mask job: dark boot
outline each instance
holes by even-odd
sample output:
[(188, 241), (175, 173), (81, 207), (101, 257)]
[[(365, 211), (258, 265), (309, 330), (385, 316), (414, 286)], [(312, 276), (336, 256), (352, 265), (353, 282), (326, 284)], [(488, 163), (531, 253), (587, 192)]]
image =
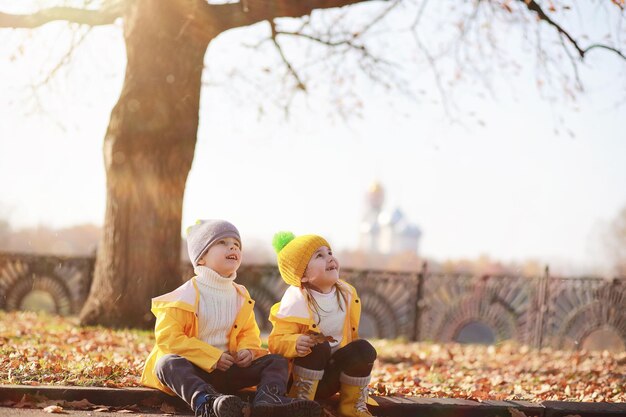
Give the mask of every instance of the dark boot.
[(303, 399), (292, 398), (285, 396), (285, 393), (276, 386), (264, 386), (259, 388), (252, 404), (252, 417), (320, 417), (322, 410), (320, 405), (314, 401)]
[(201, 394), (194, 402), (194, 411), (196, 417), (243, 417), (248, 415), (247, 405), (238, 397), (233, 395), (223, 395), (214, 391), (213, 392)]

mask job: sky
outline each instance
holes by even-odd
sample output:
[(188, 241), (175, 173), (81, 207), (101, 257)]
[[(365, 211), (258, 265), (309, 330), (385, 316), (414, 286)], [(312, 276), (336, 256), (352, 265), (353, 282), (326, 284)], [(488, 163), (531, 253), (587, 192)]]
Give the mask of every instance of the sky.
[[(273, 71), (259, 82), (261, 89), (249, 88), (239, 75), (264, 68), (279, 68), (279, 60), (270, 48), (252, 56), (247, 46), (267, 32), (264, 26), (224, 33), (209, 46), (203, 91), (196, 153), (185, 193), (182, 230), (199, 218), (225, 218), (236, 224), (245, 240), (269, 247), (276, 230), (322, 234), (338, 249), (357, 248), (366, 191), (375, 180), (385, 188), (387, 210), (398, 208), (423, 231), (420, 253), (436, 260), (472, 258), (485, 254), (505, 262), (535, 259), (555, 265), (567, 274), (606, 269), (610, 266), (599, 242), (601, 231), (626, 203), (626, 107), (615, 104), (626, 100), (625, 63), (609, 53), (591, 52), (580, 73), (585, 89), (573, 102), (558, 92), (554, 101), (537, 84), (537, 64), (532, 50), (514, 30), (499, 32), (520, 66), (504, 76), (490, 68), (492, 93), (482, 94), (469, 70), (465, 82), (450, 87), (447, 101), (453, 109), (452, 116), (444, 111), (432, 71), (423, 59), (401, 73), (417, 93), (414, 99), (376, 86), (363, 76), (356, 76), (352, 85), (364, 107), (346, 120), (338, 117), (332, 99), (348, 89), (328, 75), (310, 83), (311, 94), (296, 97), (288, 119), (281, 110), (265, 103), (263, 116), (259, 118), (258, 103), (280, 90)], [(95, 28), (70, 66), (37, 95), (46, 114), (37, 108), (27, 86), (50, 70), (70, 36), (61, 24), (52, 24), (31, 33), (20, 31), (0, 33), (0, 95), (0, 218), (8, 219), (14, 228), (44, 225), (59, 227), (85, 223), (103, 224), (106, 181), (102, 157), (102, 142), (110, 113), (122, 86), (125, 62), (120, 26), (115, 27)], [(392, 35), (374, 38), (373, 48), (405, 63), (416, 48)], [(285, 50), (298, 62), (308, 57), (301, 43), (285, 41)], [(355, 20), (366, 19), (374, 8), (359, 7)], [(444, 75), (456, 71), (446, 60), (439, 69)], [(7, 11), (16, 4), (0, 0), (0, 10)], [(589, 32), (602, 26), (602, 18), (594, 25), (585, 20)]]

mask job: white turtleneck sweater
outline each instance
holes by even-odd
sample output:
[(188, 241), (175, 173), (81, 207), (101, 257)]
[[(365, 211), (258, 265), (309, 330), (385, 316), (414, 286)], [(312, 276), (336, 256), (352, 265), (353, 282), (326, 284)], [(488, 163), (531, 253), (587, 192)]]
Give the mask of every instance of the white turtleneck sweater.
[[(342, 309), (337, 299), (336, 289), (334, 286), (330, 293), (326, 294), (309, 289), (310, 293), (320, 307), (319, 312), (319, 327), (321, 332), (326, 336), (331, 336), (337, 341), (329, 344), (333, 353), (338, 349), (343, 337), (343, 331), (346, 315), (346, 311), (345, 304), (342, 297), (339, 297)], [(318, 317), (315, 317), (316, 322)]]
[(222, 351), (228, 350), (228, 335), (243, 302), (243, 297), (239, 296), (234, 284), (236, 272), (229, 277), (223, 277), (209, 267), (199, 266), (194, 269), (197, 276), (196, 280), (200, 294), (198, 318), (199, 319), (198, 338)]

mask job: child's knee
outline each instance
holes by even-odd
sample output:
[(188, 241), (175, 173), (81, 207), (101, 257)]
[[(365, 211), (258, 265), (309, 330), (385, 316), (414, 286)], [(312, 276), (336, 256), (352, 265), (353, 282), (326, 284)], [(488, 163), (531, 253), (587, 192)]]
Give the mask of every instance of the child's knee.
[(377, 357), (377, 353), (375, 348), (371, 344), (371, 343), (364, 339), (359, 339), (352, 342), (355, 346), (355, 348), (358, 352), (359, 356), (364, 362), (371, 363), (375, 361)]
[(281, 355), (277, 354), (269, 354), (263, 356), (255, 361), (262, 371), (261, 372), (266, 372), (275, 373), (279, 375), (283, 375), (286, 379), (289, 371), (289, 362), (286, 358)]
[(283, 363), (288, 364), (288, 360), (286, 358), (279, 354), (269, 354), (264, 356), (265, 360), (267, 360), (276, 363)]
[(263, 356), (261, 359), (273, 367), (276, 367), (288, 369), (289, 365), (288, 359), (279, 354), (270, 354)]
[(308, 355), (315, 357), (322, 363), (327, 363), (330, 359), (332, 352), (331, 347), (328, 341), (317, 344), (311, 348), (312, 352)]
[(170, 354), (166, 354), (157, 360), (155, 366), (154, 371), (159, 380), (163, 380), (162, 376), (170, 373), (174, 372), (176, 368), (180, 366), (181, 362), (187, 360), (178, 355)]
[(325, 368), (331, 357), (331, 348), (329, 342), (325, 342), (316, 345), (311, 348), (311, 352), (305, 356), (300, 357), (296, 358), (294, 363), (299, 366), (304, 368), (311, 369), (320, 370)]

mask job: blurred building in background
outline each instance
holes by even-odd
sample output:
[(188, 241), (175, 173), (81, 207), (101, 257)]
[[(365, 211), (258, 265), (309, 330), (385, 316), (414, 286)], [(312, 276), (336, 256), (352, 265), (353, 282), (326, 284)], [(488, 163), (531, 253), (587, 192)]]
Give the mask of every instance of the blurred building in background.
[(417, 254), (419, 250), (419, 244), (422, 233), (419, 227), (411, 222), (398, 207), (388, 210), (384, 209), (385, 191), (380, 183), (376, 182), (370, 186), (365, 199), (366, 206), (364, 215), (361, 223), (359, 245), (361, 250), (367, 253), (390, 255), (407, 252)]

